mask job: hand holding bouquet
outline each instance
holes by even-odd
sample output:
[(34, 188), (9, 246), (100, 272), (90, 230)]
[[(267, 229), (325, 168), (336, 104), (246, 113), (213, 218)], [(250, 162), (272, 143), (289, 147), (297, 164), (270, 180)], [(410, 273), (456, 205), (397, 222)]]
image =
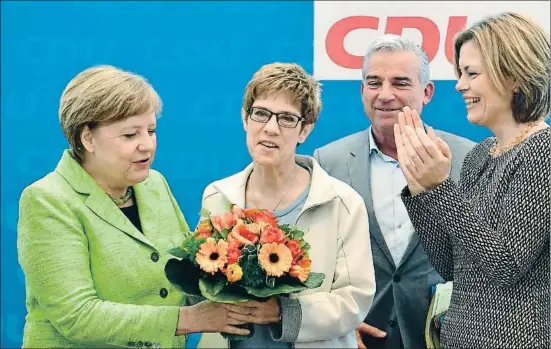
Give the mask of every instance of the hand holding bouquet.
[(224, 303), (235, 303), (253, 300), (265, 301), (271, 296), (288, 294), (319, 287), (325, 278), (324, 274), (311, 272), (311, 261), (308, 254), (310, 246), (303, 238), (304, 232), (287, 225), (278, 225), (277, 219), (268, 210), (254, 209), (243, 209), (233, 204), (228, 211), (218, 216), (212, 216), (208, 211), (202, 211), (200, 221), (195, 231), (189, 232), (181, 246), (168, 252), (182, 260), (170, 259), (164, 268), (167, 278), (189, 296), (203, 297), (212, 301)]

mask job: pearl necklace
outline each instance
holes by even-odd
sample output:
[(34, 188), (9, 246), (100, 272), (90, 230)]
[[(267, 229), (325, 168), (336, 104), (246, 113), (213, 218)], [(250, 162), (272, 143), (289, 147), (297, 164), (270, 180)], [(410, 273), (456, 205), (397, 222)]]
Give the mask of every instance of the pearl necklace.
[(116, 205), (119, 206), (124, 204), (129, 201), (132, 197), (134, 192), (132, 187), (130, 186), (129, 186), (126, 193), (123, 197), (119, 198), (115, 198), (111, 197), (111, 198)]
[(530, 130), (534, 128), (539, 122), (539, 120), (535, 121), (533, 121), (529, 123), (527, 127), (512, 141), (508, 144), (503, 147), (499, 148), (497, 140), (496, 142), (492, 147), (489, 152), (492, 157), (496, 157), (501, 155), (503, 154), (512, 148), (517, 145), (525, 139)]

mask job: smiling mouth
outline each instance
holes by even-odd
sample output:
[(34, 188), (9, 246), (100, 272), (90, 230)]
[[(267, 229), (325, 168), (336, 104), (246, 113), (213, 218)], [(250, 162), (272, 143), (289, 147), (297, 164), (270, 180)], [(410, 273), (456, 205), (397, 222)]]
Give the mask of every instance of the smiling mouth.
[(388, 112), (401, 111), (401, 109), (399, 108), (374, 108), (379, 111)]
[(277, 145), (271, 142), (261, 141), (263, 142), (259, 142), (259, 144), (263, 146), (271, 149), (275, 149), (280, 148)]
[(482, 99), (474, 97), (476, 98), (469, 98), (465, 99), (465, 102), (467, 106), (470, 105), (476, 104), (476, 103), (480, 102), (480, 100)]
[(140, 161), (135, 161), (135, 163), (140, 164), (145, 164), (149, 162), (150, 160), (150, 158), (146, 158), (148, 159), (138, 160)]

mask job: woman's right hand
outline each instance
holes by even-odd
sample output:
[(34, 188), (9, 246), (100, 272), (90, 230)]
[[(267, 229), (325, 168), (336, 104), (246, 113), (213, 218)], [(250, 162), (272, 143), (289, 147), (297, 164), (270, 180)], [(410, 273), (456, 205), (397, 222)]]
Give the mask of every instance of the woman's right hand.
[(229, 316), (229, 311), (223, 307), (221, 303), (216, 303), (206, 300), (192, 306), (181, 307), (180, 310), (176, 334), (180, 335), (192, 333), (215, 333), (220, 332), (246, 336), (251, 332), (246, 329), (235, 327), (239, 325), (247, 324), (245, 321), (237, 320)]

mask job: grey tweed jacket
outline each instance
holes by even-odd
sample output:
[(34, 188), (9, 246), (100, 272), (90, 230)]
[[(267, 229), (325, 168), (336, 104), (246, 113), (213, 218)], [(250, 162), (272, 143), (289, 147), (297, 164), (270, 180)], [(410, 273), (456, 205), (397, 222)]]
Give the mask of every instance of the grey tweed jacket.
[[(372, 253), (376, 279), (376, 292), (374, 301), (365, 322), (387, 332), (386, 338), (381, 339), (363, 338), (369, 349), (381, 348), (425, 348), (424, 328), (431, 297), (431, 286), (444, 281), (431, 264), (419, 239), (418, 235), (414, 233), (400, 264), (395, 265), (379, 226), (373, 207), (369, 154), (369, 133), (368, 129), (337, 140), (314, 151), (314, 157), (329, 174), (347, 183), (363, 196), (368, 211)], [(452, 153), (452, 161), (451, 176), (456, 182), (459, 178), (460, 170), (465, 156), (475, 145), (473, 141), (435, 129), (436, 134), (448, 143)]]

